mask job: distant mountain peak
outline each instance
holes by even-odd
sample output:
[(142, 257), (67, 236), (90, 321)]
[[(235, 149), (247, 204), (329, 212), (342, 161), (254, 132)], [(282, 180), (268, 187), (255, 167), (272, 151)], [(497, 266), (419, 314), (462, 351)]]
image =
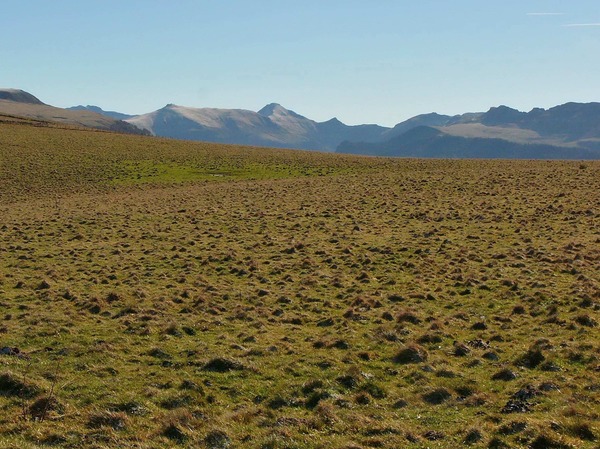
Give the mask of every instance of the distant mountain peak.
[(490, 126), (513, 123), (517, 123), (525, 117), (527, 116), (527, 113), (516, 110), (507, 106), (501, 105), (502, 106), (494, 107), (490, 108), (489, 111), (484, 114), (481, 119), (481, 123)]
[(258, 114), (267, 117), (278, 114), (285, 114), (291, 112), (279, 104), (277, 103), (270, 103), (258, 111)]
[(8, 88), (0, 88), (0, 100), (6, 100), (21, 103), (42, 105), (45, 104), (37, 98), (31, 94), (27, 92), (20, 89)]
[(85, 106), (81, 105), (70, 107), (66, 110), (81, 111), (89, 111), (97, 113), (117, 120), (123, 120), (134, 117), (132, 115), (123, 113), (115, 111), (106, 111), (99, 107), (94, 105), (87, 105)]
[(334, 117), (329, 120), (324, 122), (323, 123), (323, 124), (334, 125), (345, 125), (336, 117)]

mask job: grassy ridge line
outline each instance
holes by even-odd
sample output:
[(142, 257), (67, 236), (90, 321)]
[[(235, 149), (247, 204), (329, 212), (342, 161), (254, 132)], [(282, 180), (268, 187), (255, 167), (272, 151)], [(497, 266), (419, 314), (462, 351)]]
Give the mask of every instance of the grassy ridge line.
[(326, 175), (385, 166), (387, 161), (289, 150), (281, 150), (192, 142), (89, 131), (31, 127), (12, 124), (0, 124), (0, 200), (7, 201), (39, 195), (65, 194), (76, 191), (106, 191), (114, 187), (150, 183), (233, 180), (238, 179), (262, 179), (303, 176)]

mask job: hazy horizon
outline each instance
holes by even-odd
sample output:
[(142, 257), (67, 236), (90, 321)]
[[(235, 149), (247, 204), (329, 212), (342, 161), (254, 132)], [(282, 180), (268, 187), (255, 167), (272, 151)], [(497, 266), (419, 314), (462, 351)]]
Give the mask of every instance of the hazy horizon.
[(0, 48), (3, 65), (0, 86), (24, 89), (53, 106), (97, 105), (101, 108), (131, 114), (147, 113), (171, 103), (192, 107), (237, 108), (257, 111), (272, 101), (319, 122), (336, 117), (346, 124), (373, 123), (390, 126), (416, 115), (431, 112), (450, 115), (484, 111), (503, 104), (526, 112), (535, 107), (547, 108), (572, 101), (581, 102), (600, 101), (600, 61), (592, 55), (600, 53), (600, 2), (579, 0), (570, 3), (535, 0), (526, 3), (513, 0), (483, 5), (474, 0), (408, 2), (383, 0), (374, 5), (356, 1), (306, 2), (299, 3), (266, 1), (257, 4), (235, 0), (226, 2), (188, 1), (167, 4), (157, 0), (118, 2), (111, 0), (93, 4), (65, 0), (52, 1), (24, 0), (3, 6), (0, 34), (6, 44)]

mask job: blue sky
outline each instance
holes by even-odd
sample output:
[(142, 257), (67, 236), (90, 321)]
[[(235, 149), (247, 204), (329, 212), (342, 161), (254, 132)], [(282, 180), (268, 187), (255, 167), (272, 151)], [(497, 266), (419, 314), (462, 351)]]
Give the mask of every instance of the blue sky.
[(569, 101), (600, 101), (600, 1), (596, 0), (410, 0), (302, 0), (3, 0), (0, 12), (0, 87), (16, 87), (29, 91), (47, 103), (61, 107), (87, 103), (127, 113), (146, 113), (170, 103), (196, 107), (219, 107), (257, 110), (273, 101), (320, 122), (336, 116), (347, 124), (370, 123), (393, 125), (414, 115), (434, 111), (447, 114), (486, 110), (501, 103), (525, 111), (537, 106), (546, 108)]

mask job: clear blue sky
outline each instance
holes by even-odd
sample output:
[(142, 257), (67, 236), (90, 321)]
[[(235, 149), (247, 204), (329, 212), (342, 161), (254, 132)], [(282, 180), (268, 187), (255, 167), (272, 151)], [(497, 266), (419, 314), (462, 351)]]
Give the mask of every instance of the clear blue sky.
[(370, 123), (392, 125), (417, 114), (434, 111), (449, 114), (483, 110), (502, 104), (522, 110), (556, 105), (569, 101), (600, 101), (600, 0), (301, 0), (2, 0), (0, 11), (0, 87), (17, 87), (31, 92), (44, 102), (61, 107), (87, 103), (127, 113), (146, 113), (170, 103), (196, 107), (219, 107), (257, 110), (269, 102), (275, 102), (321, 122), (335, 116), (347, 124)]

